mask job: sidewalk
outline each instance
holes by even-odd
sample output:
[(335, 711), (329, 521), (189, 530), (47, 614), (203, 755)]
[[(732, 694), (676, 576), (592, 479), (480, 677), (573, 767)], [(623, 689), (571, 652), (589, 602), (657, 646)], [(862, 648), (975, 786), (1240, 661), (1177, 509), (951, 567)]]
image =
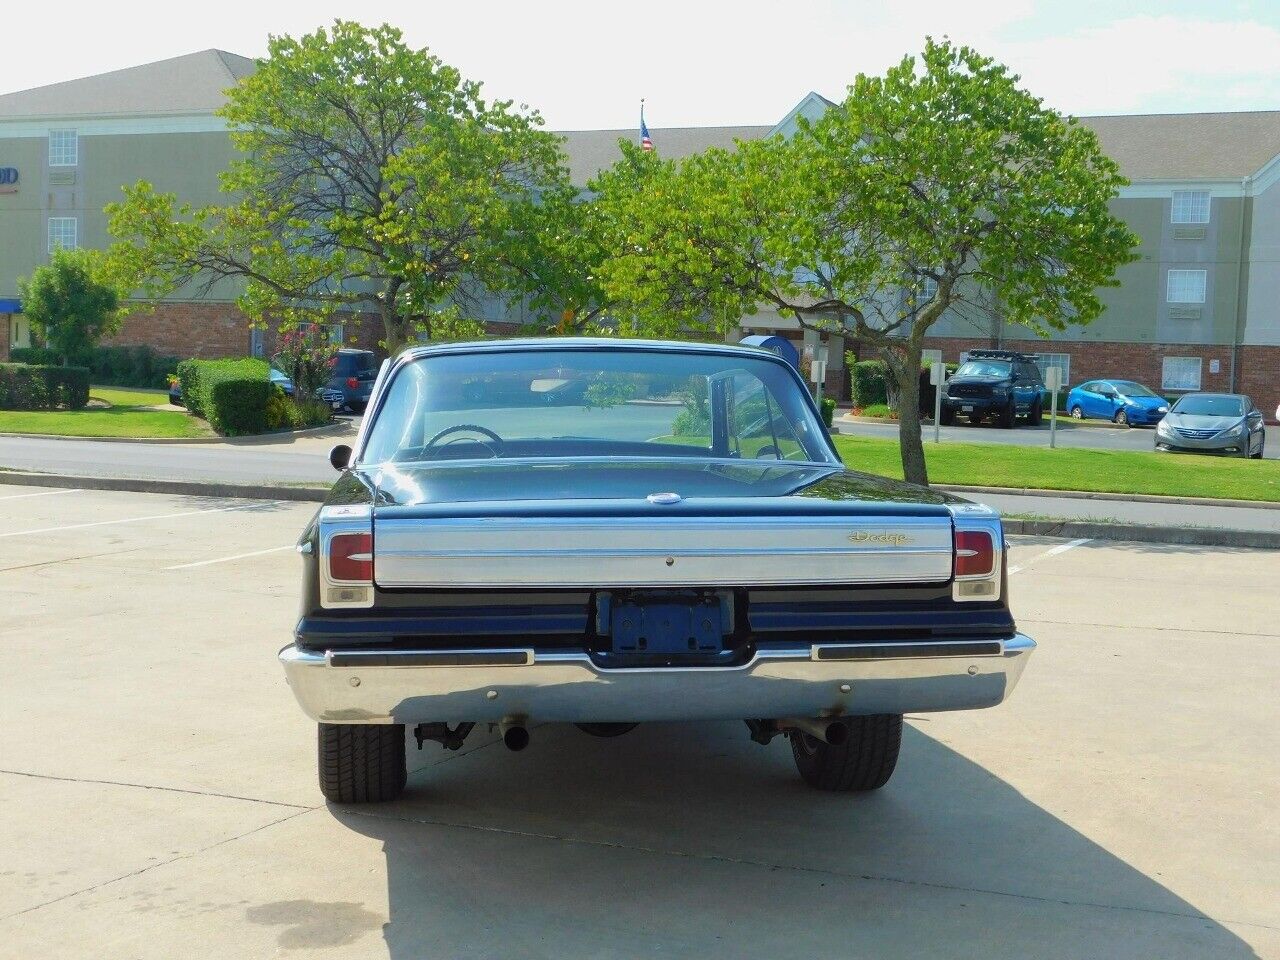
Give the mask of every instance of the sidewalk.
[(1157, 503), (1119, 500), (1094, 500), (1067, 498), (1049, 495), (961, 492), (956, 494), (970, 500), (987, 504), (998, 510), (1006, 517), (1049, 518), (1191, 528), (1207, 528), (1231, 530), (1280, 532), (1280, 510), (1231, 506), (1209, 506), (1197, 504)]

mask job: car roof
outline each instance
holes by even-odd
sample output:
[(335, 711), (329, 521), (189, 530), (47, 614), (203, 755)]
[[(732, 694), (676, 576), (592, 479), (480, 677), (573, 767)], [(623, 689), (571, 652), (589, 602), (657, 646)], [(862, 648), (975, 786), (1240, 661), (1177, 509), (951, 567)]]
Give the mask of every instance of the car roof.
[(1189, 397), (1197, 397), (1220, 398), (1242, 400), (1246, 399), (1245, 395), (1239, 394), (1208, 392), (1195, 392), (1186, 394), (1178, 399), (1185, 399)]
[(598, 349), (643, 352), (709, 353), (722, 355), (772, 359), (785, 364), (787, 363), (771, 351), (753, 346), (682, 341), (596, 337), (540, 337), (484, 340), (423, 345), (409, 348), (401, 355), (401, 359), (415, 359), (430, 355), (549, 350), (585, 350)]

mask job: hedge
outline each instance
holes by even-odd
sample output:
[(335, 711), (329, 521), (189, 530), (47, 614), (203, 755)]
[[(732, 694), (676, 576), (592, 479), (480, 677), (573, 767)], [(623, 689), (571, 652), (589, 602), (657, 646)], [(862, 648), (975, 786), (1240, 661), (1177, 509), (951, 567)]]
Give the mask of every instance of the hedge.
[[(167, 387), (167, 376), (174, 371), (179, 358), (160, 354), (148, 345), (133, 346), (99, 346), (93, 348), (88, 365), (93, 383), (99, 385), (162, 389)], [(12, 361), (33, 364), (59, 365), (62, 361), (61, 355), (47, 347), (14, 348), (11, 353)]]
[(848, 367), (851, 371), (851, 395), (853, 406), (860, 408), (875, 404), (887, 404), (889, 395), (889, 373), (887, 365), (883, 360), (871, 360), (853, 361), (850, 354)]
[(834, 398), (824, 396), (821, 401), (821, 414), (824, 424), (829, 428), (833, 427), (834, 414), (836, 407), (836, 402)]
[(186, 360), (179, 363), (177, 369), (183, 402), (191, 412), (206, 419), (217, 433), (232, 436), (264, 432), (268, 427), (268, 402), (277, 388), (269, 381), (267, 361), (251, 358), (212, 360)]
[(90, 377), (88, 368), (18, 363), (0, 363), (0, 409), (17, 410), (49, 410), (63, 408), (74, 410), (81, 409), (88, 404)]

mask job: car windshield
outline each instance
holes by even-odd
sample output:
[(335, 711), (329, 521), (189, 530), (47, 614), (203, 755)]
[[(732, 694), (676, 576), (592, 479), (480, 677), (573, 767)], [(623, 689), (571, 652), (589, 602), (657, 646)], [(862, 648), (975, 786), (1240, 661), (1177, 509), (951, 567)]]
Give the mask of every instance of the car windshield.
[(981, 360), (970, 360), (962, 363), (953, 376), (958, 377), (992, 377), (1001, 378), (1008, 377), (1010, 373), (1010, 363), (1003, 361)]
[(628, 457), (745, 459), (837, 463), (820, 423), (815, 418), (802, 384), (788, 367), (778, 361), (739, 354), (604, 348), (456, 352), (422, 356), (398, 368), (376, 413), (360, 461), (365, 464), (506, 458)]
[(1143, 385), (1132, 381), (1112, 381), (1113, 385), (1120, 394), (1133, 397), (1155, 397), (1159, 396)]
[(1244, 408), (1242, 398), (1223, 395), (1189, 395), (1179, 399), (1170, 412), (1179, 414), (1227, 417), (1240, 417), (1244, 415)]

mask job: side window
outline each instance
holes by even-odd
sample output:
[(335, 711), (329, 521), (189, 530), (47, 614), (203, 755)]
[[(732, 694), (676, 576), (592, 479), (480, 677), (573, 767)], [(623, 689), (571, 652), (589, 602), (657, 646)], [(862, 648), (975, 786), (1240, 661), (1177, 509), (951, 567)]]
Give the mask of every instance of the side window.
[(732, 386), (732, 407), (729, 418), (729, 443), (734, 454), (745, 459), (774, 459), (807, 460), (808, 456), (792, 425), (783, 414), (779, 406), (761, 380), (749, 374), (734, 375)]

